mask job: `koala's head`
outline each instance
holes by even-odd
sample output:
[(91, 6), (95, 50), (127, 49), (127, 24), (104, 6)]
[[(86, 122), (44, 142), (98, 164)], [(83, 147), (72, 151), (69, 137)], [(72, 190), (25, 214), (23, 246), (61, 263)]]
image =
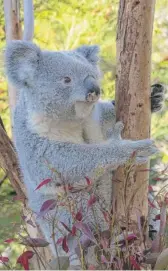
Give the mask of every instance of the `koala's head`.
[(20, 41), (13, 41), (6, 47), (6, 70), (9, 81), (22, 93), (26, 100), (26, 105), (27, 109), (30, 114), (43, 114), (45, 117), (52, 118), (72, 119), (75, 118), (79, 119), (90, 113), (100, 94), (99, 79), (100, 72), (97, 65), (98, 61), (98, 54), (99, 48), (96, 46), (83, 46), (75, 50), (69, 51), (43, 51), (33, 43)]

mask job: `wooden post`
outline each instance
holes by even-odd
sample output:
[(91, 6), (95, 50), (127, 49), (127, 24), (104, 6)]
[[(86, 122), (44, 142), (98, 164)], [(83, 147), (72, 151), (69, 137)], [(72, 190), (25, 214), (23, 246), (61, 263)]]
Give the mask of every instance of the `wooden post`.
[[(150, 85), (151, 63), (152, 37), (154, 14), (155, 0), (120, 0), (118, 18), (117, 43), (117, 61), (116, 84), (116, 118), (124, 123), (124, 130), (122, 136), (124, 138), (135, 140), (149, 138), (150, 136), (151, 111), (150, 100)], [(137, 212), (146, 218), (148, 210), (148, 201), (147, 197), (148, 187), (148, 172), (140, 172), (140, 170), (148, 167), (148, 165), (144, 165), (139, 167), (135, 167), (126, 183), (126, 178), (124, 175), (124, 168), (120, 167), (116, 172), (113, 181), (113, 196), (116, 201), (116, 208), (118, 216), (123, 220), (123, 216), (129, 217), (133, 222), (137, 221)]]

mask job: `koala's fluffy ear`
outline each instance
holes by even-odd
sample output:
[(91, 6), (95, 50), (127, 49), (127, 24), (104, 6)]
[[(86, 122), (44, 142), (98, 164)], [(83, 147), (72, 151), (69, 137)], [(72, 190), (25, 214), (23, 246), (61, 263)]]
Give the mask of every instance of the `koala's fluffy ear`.
[(98, 54), (100, 50), (99, 47), (100, 46), (95, 45), (93, 45), (89, 46), (85, 45), (83, 46), (82, 46), (76, 49), (76, 51), (86, 58), (89, 62), (95, 65), (99, 60)]
[(9, 80), (14, 86), (18, 87), (29, 86), (33, 81), (36, 72), (38, 68), (39, 62), (42, 57), (41, 50), (34, 44), (30, 42), (18, 41), (14, 41), (10, 42), (5, 51), (5, 55), (6, 73)]

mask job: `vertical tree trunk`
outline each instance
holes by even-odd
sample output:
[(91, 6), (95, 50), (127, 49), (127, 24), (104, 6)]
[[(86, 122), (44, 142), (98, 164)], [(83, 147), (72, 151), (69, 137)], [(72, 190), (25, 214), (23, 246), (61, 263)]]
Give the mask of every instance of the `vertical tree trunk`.
[[(7, 172), (11, 183), (17, 193), (18, 197), (22, 198), (22, 199), (26, 204), (26, 190), (22, 181), (21, 180), (19, 172), (19, 168), (15, 152), (12, 144), (5, 131), (0, 126), (0, 148), (1, 152), (0, 159), (0, 164), (3, 169)], [(20, 0), (4, 0), (5, 27), (6, 33), (6, 39), (7, 43), (12, 40), (18, 40), (22, 39), (21, 23), (20, 18)], [(34, 30), (34, 21), (33, 4), (33, 0), (24, 0), (24, 28), (23, 39), (30, 42), (33, 38)], [(11, 123), (13, 128), (13, 119), (12, 115), (16, 104), (17, 95), (16, 94), (16, 90), (13, 86), (9, 85), (8, 87), (9, 99), (9, 103), (11, 114)], [(38, 252), (46, 266), (46, 269), (50, 267), (47, 263), (53, 256), (48, 246), (47, 248), (39, 248)], [(44, 238), (39, 227), (33, 228), (27, 224), (27, 231), (31, 237), (39, 237)], [(44, 267), (39, 260), (39, 258), (36, 254), (31, 261), (32, 265), (35, 270), (40, 269), (44, 269)], [(23, 212), (26, 213), (27, 210), (27, 205)], [(31, 219), (33, 220), (33, 216)]]
[[(15, 39), (18, 40), (22, 38), (22, 34), (20, 18), (20, 1), (18, 0), (4, 0), (4, 7), (5, 23), (6, 41), (8, 42)], [(9, 86), (8, 89), (9, 99), (9, 103), (11, 115), (11, 125), (13, 126), (12, 116), (12, 112), (15, 106), (16, 102), (16, 90), (13, 86)]]
[[(150, 84), (151, 62), (152, 39), (152, 35), (154, 14), (155, 0), (120, 0), (118, 18), (117, 43), (117, 62), (116, 85), (116, 109), (117, 121), (119, 120), (124, 123), (124, 129), (122, 137), (125, 138), (134, 140), (148, 138), (150, 137), (151, 108), (150, 101)], [(148, 208), (147, 191), (148, 187), (148, 173), (139, 171), (148, 167), (147, 165), (142, 165), (144, 166), (134, 168), (128, 179), (124, 175), (124, 168), (120, 167), (116, 172), (114, 178), (114, 183), (113, 196), (116, 201), (117, 214), (123, 219), (123, 216), (128, 217), (135, 222), (137, 219), (137, 211), (139, 211), (142, 216), (147, 216)]]

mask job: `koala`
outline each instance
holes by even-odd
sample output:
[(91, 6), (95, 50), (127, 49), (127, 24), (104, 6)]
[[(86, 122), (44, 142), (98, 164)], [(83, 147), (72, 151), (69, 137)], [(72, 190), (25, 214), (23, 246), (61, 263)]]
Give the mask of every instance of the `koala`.
[[(44, 201), (58, 197), (57, 192), (62, 180), (68, 185), (82, 185), (86, 183), (86, 176), (94, 182), (97, 194), (104, 198), (104, 204), (110, 208), (112, 187), (111, 172), (128, 161), (133, 153), (136, 153), (136, 164), (144, 164), (157, 150), (152, 140), (148, 139), (134, 141), (121, 139), (121, 132), (124, 124), (115, 121), (115, 102), (100, 100), (100, 83), (101, 75), (98, 64), (98, 46), (82, 46), (72, 51), (44, 51), (31, 42), (19, 41), (12, 41), (6, 48), (5, 56), (6, 72), (8, 80), (18, 91), (17, 103), (14, 112), (14, 137), (15, 145), (21, 170), (28, 194), (29, 204), (34, 213), (38, 213)], [(94, 232), (93, 214), (87, 211), (88, 194), (84, 192), (79, 192), (76, 201), (82, 208), (83, 216)], [(162, 86), (152, 86), (151, 98), (152, 104), (152, 111), (156, 111), (161, 108), (162, 94)], [(52, 243), (51, 236), (52, 232), (50, 223), (42, 217), (37, 219), (47, 240)], [(59, 208), (56, 219), (68, 225), (73, 224), (67, 210)], [(99, 227), (102, 232), (107, 229), (99, 204), (95, 203), (95, 211)], [(35, 191), (38, 184), (49, 177), (53, 180), (47, 186)], [(61, 178), (55, 175), (45, 161), (61, 174)], [(57, 232), (56, 236), (57, 240), (62, 235)], [(55, 253), (54, 244), (50, 245)], [(59, 255), (64, 255), (63, 251), (59, 251)], [(96, 171), (100, 169), (104, 169), (98, 173)]]

